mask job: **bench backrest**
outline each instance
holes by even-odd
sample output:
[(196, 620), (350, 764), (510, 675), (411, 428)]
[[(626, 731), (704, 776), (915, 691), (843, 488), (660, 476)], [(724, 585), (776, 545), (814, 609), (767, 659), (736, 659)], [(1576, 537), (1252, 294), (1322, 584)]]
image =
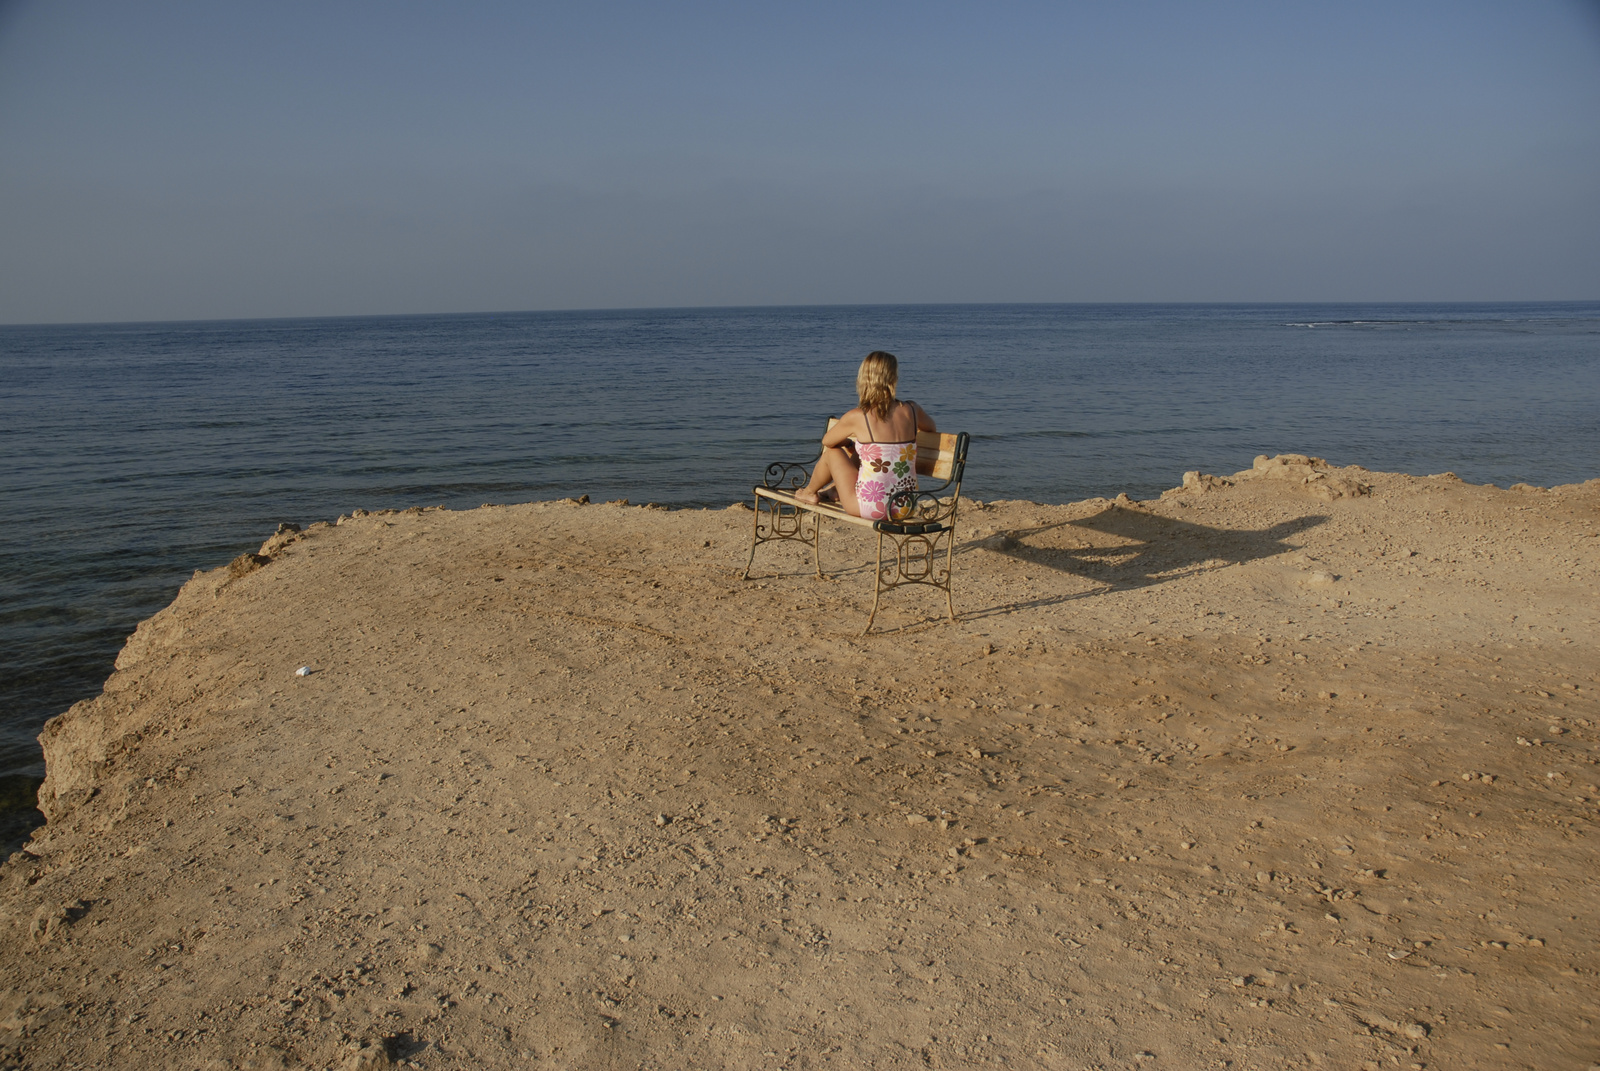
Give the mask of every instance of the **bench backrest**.
[(965, 436), (947, 433), (919, 431), (917, 435), (918, 454), (916, 467), (918, 475), (946, 482), (958, 474), (957, 465), (964, 466), (965, 454), (961, 441)]
[[(963, 475), (967, 449), (968, 437), (965, 433), (945, 433), (917, 431), (918, 450), (916, 468), (918, 476), (943, 481), (955, 480), (958, 484)], [(829, 430), (838, 421), (838, 417), (829, 417), (827, 423)]]

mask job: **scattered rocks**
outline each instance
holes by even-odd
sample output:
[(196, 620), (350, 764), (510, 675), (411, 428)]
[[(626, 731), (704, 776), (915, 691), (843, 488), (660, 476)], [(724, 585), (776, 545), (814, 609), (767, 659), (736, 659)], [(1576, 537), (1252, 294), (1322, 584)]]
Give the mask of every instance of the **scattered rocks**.
[(1202, 494), (1226, 489), (1234, 486), (1233, 481), (1194, 470), (1185, 472), (1182, 477), (1182, 486), (1177, 490)]
[(1252, 468), (1235, 474), (1234, 481), (1245, 481), (1257, 479), (1281, 480), (1327, 501), (1365, 496), (1371, 493), (1371, 485), (1360, 480), (1357, 473), (1366, 471), (1354, 466), (1344, 469), (1329, 466), (1324, 459), (1298, 454), (1282, 454), (1274, 457), (1263, 455), (1256, 458)]

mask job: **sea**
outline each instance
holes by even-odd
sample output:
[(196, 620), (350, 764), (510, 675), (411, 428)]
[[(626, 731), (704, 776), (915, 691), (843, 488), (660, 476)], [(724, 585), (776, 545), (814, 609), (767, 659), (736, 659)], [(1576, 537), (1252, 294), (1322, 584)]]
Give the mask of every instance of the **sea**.
[(352, 509), (438, 505), (457, 508), (581, 495), (685, 507), (721, 507), (746, 498), (769, 460), (809, 460), (828, 416), (854, 405), (853, 373), (866, 352), (884, 348), (900, 357), (900, 396), (917, 400), (943, 428), (972, 434), (966, 495), (1062, 502), (1103, 495), (1154, 496), (1192, 469), (1225, 474), (1250, 466), (1255, 455), (1295, 451), (1392, 472), (1453, 473), (1472, 483), (1551, 485), (1600, 477), (1600, 302), (1499, 304), (953, 305), (661, 309), (0, 327), (0, 809), (26, 823), (43, 765), (35, 738), (46, 719), (97, 693), (124, 639), (192, 574), (254, 549), (282, 522), (329, 520)]

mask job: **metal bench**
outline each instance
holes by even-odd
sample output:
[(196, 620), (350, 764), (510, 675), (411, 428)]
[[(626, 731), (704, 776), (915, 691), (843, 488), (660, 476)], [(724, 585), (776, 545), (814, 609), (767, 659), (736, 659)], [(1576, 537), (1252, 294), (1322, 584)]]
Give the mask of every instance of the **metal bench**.
[[(907, 584), (923, 584), (944, 590), (950, 619), (956, 621), (951, 586), (955, 527), (969, 442), (968, 433), (917, 432), (919, 489), (892, 496), (889, 519), (874, 521), (851, 515), (832, 503), (806, 504), (796, 500), (793, 493), (809, 482), (810, 464), (775, 462), (766, 468), (762, 484), (753, 487), (755, 512), (751, 548), (743, 578), (748, 580), (758, 546), (771, 541), (794, 541), (812, 546), (817, 576), (821, 578), (820, 543), (823, 517), (878, 532), (874, 600), (864, 633), (871, 631), (883, 592)], [(893, 544), (893, 558), (885, 560), (885, 538)], [(935, 486), (920, 486), (925, 480), (942, 481)]]

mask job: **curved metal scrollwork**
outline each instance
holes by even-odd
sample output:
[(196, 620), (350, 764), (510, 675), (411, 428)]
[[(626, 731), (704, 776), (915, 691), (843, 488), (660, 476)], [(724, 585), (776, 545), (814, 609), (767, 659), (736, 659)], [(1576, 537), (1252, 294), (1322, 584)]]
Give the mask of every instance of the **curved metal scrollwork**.
[(879, 583), (886, 589), (909, 583), (921, 583), (943, 588), (948, 586), (950, 573), (947, 542), (953, 534), (947, 529), (931, 535), (905, 535), (894, 539), (896, 554), (894, 558), (881, 559), (878, 566), (880, 574)]
[[(820, 554), (821, 516), (790, 502), (758, 496), (755, 500), (751, 549), (743, 575), (748, 580), (757, 546), (770, 541), (794, 541), (812, 547), (816, 574), (821, 577)], [(808, 463), (773, 462), (766, 467), (759, 490), (792, 492), (805, 486), (811, 477)]]
[(772, 500), (761, 500), (757, 507), (756, 526), (756, 538), (758, 542), (777, 540), (794, 540), (811, 545), (817, 544), (820, 530), (820, 516), (792, 505)]
[(929, 526), (938, 525), (932, 531), (950, 527), (955, 519), (959, 498), (954, 496), (940, 498), (945, 486), (927, 490), (909, 489), (894, 494), (889, 501), (890, 520), (880, 522), (876, 527), (891, 534), (904, 534), (902, 530), (909, 528), (912, 534), (921, 534), (916, 530), (929, 531)]
[[(907, 525), (878, 522), (879, 543), (873, 605), (865, 630), (870, 632), (883, 593), (904, 585), (915, 584), (928, 585), (944, 591), (951, 620), (955, 620), (951, 579), (951, 572), (954, 544), (954, 529), (948, 521), (923, 521), (921, 532), (903, 530)], [(893, 556), (885, 556), (885, 538), (893, 547)]]
[(763, 487), (770, 489), (795, 490), (804, 487), (810, 480), (810, 471), (807, 463), (794, 463), (774, 462), (767, 466), (763, 475)]
[[(951, 578), (954, 544), (954, 527), (960, 499), (959, 465), (957, 477), (935, 487), (910, 489), (892, 495), (889, 505), (891, 519), (875, 522), (874, 527), (880, 535), (873, 607), (868, 619), (867, 631), (871, 630), (883, 592), (908, 584), (922, 584), (944, 590), (951, 620), (955, 619)], [(893, 544), (894, 556), (885, 557), (885, 537)]]

